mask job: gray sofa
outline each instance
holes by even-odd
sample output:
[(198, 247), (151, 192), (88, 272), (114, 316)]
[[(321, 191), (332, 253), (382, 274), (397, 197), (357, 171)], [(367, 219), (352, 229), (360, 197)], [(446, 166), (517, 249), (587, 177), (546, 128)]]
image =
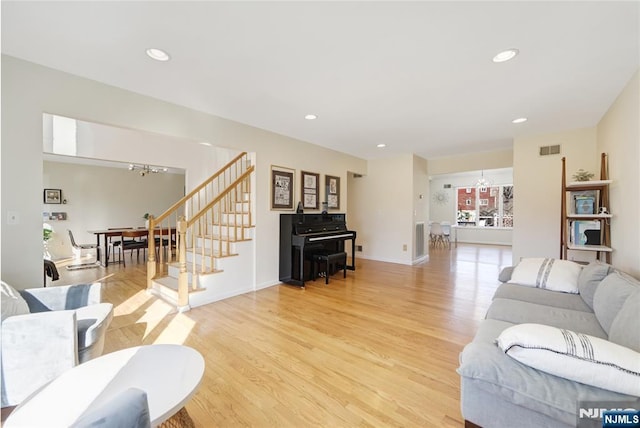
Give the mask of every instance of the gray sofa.
[(602, 338), (640, 353), (640, 282), (602, 263), (591, 263), (580, 271), (578, 282), (579, 294), (572, 294), (509, 283), (513, 267), (505, 269), (500, 275), (501, 284), (495, 293), (492, 303), (473, 340), (462, 350), (458, 372), (461, 377), (461, 410), (467, 426), (498, 427), (574, 427), (578, 422), (578, 402), (635, 402), (639, 398), (592, 386), (549, 374), (519, 362), (502, 351), (495, 342), (504, 330), (517, 324), (528, 323), (542, 324)]
[(2, 281), (2, 314), (0, 353), (0, 369), (2, 380), (2, 407), (17, 405), (33, 392), (71, 367), (101, 355), (103, 351), (106, 331), (113, 317), (113, 304), (101, 302), (101, 283), (25, 289), (18, 291)]

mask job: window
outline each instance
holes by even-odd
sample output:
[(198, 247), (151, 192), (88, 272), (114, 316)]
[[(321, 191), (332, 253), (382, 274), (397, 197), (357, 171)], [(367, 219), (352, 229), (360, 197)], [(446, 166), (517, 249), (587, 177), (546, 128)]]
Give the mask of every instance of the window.
[(496, 186), (473, 188), (465, 187), (458, 187), (456, 192), (457, 198), (457, 221), (458, 225), (466, 226), (495, 227), (513, 227), (513, 185), (496, 185)]

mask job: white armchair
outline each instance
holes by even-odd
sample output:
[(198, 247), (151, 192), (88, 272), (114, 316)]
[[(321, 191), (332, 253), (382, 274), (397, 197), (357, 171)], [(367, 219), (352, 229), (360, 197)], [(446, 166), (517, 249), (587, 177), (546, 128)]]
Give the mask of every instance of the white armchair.
[(19, 292), (2, 282), (2, 319), (0, 356), (2, 381), (2, 407), (16, 405), (36, 390), (68, 369), (102, 354), (106, 331), (113, 315), (113, 306), (109, 303), (101, 303), (101, 283), (25, 289)]

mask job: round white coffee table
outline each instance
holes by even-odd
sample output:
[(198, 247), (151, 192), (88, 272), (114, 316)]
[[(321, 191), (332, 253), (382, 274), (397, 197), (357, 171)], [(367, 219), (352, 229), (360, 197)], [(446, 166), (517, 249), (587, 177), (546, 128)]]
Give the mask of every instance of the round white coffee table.
[(156, 426), (169, 418), (180, 410), (196, 392), (204, 373), (204, 359), (199, 352), (189, 347), (178, 345), (160, 344), (130, 348), (104, 355), (70, 369), (35, 393), (21, 404), (12, 412), (3, 425), (7, 427), (68, 427), (87, 411), (96, 407), (113, 398), (128, 388), (139, 388), (147, 393), (151, 425)]

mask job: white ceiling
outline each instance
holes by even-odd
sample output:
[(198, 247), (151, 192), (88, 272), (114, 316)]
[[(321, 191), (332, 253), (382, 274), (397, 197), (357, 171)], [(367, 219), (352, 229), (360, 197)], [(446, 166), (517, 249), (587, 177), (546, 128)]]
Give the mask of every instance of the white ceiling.
[[(639, 2), (306, 2), (20, 2), (2, 1), (2, 53), (40, 64), (369, 159), (404, 153), (415, 153), (426, 158), (510, 148), (513, 137), (595, 126), (639, 66)], [(521, 54), (511, 62), (495, 65), (490, 59), (500, 51), (515, 46)], [(167, 50), (173, 59), (166, 63), (153, 62), (143, 53), (151, 46)], [(511, 120), (524, 115), (530, 121), (516, 126)], [(319, 115), (315, 122), (302, 119), (307, 112)], [(384, 150), (375, 148), (378, 143), (388, 144)]]

